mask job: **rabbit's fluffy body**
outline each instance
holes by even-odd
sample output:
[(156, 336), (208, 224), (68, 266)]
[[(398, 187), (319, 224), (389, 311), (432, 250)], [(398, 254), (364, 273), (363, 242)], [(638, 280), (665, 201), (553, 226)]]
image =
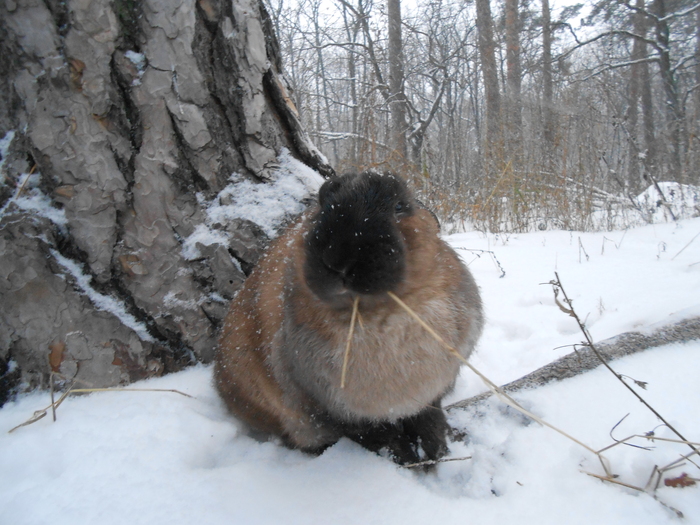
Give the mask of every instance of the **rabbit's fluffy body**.
[[(318, 452), (345, 434), (374, 450), (387, 446), (399, 462), (415, 461), (419, 443), (431, 460), (444, 454), (447, 427), (439, 400), (452, 389), (461, 363), (385, 293), (391, 290), (466, 358), (472, 351), (481, 332), (483, 317), (477, 285), (452, 249), (438, 237), (438, 226), (432, 214), (418, 205), (403, 182), (393, 176), (367, 172), (329, 180), (321, 189), (318, 202), (275, 241), (234, 300), (223, 327), (215, 368), (215, 383), (231, 412), (257, 432), (280, 436), (288, 446)], [(359, 296), (359, 316), (350, 347), (345, 386), (341, 388), (342, 369), (354, 298)]]

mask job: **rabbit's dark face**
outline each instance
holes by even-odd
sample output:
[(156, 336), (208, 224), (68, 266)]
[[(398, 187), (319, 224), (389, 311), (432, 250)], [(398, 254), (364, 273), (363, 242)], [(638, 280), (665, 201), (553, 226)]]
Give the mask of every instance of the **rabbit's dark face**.
[(372, 171), (328, 179), (319, 191), (319, 210), (313, 218), (306, 242), (305, 278), (312, 291), (322, 300), (332, 303), (346, 303), (347, 299), (357, 294), (376, 295), (392, 290), (403, 281), (406, 267), (406, 246), (399, 226), (402, 219), (414, 213), (415, 202), (406, 185), (401, 179), (389, 174), (381, 175)]

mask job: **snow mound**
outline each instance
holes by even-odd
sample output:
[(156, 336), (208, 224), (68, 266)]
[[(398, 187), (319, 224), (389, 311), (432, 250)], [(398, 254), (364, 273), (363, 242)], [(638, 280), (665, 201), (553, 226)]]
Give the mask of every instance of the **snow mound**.
[(649, 186), (646, 190), (636, 197), (636, 202), (649, 222), (654, 223), (667, 222), (673, 220), (696, 217), (700, 214), (700, 187), (691, 185), (680, 184), (675, 182), (659, 182), (658, 185), (665, 198), (666, 206), (655, 185)]

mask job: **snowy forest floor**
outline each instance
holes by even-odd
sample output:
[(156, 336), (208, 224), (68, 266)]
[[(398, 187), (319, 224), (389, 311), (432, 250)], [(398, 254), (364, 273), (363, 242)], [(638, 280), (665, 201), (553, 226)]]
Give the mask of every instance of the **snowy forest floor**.
[[(494, 398), (470, 408), (451, 411), (450, 424), (466, 434), (464, 441), (450, 444), (450, 456), (471, 458), (442, 464), (431, 474), (416, 473), (343, 439), (318, 458), (284, 448), (275, 443), (259, 443), (238, 432), (236, 420), (227, 415), (211, 384), (211, 367), (198, 366), (176, 374), (135, 384), (127, 388), (177, 389), (194, 397), (158, 392), (105, 392), (67, 399), (57, 412), (57, 423), (48, 417), (8, 434), (10, 430), (50, 403), (47, 392), (24, 395), (0, 409), (0, 522), (11, 524), (134, 524), (383, 523), (658, 524), (680, 522), (700, 524), (700, 482), (686, 488), (661, 486), (653, 496), (593, 478), (582, 471), (604, 475), (597, 457), (579, 445), (513, 411)], [(570, 352), (584, 339), (574, 320), (556, 306), (550, 282), (556, 272), (596, 342), (630, 331), (645, 331), (700, 314), (700, 218), (613, 232), (587, 233), (555, 231), (520, 234), (487, 235), (475, 232), (448, 237), (475, 275), (485, 303), (488, 327), (470, 363), (499, 385), (510, 382)], [(574, 378), (514, 395), (527, 409), (597, 450), (633, 434), (673, 435), (610, 374), (602, 367)], [(649, 384), (641, 395), (690, 440), (700, 442), (700, 340), (656, 348), (612, 362), (617, 372)], [(662, 466), (691, 451), (687, 446), (637, 439), (634, 443), (650, 450), (621, 445), (604, 453), (620, 482), (645, 487), (655, 465)], [(445, 404), (476, 395), (487, 389), (481, 381), (465, 369)], [(665, 478), (700, 478), (700, 457), (665, 474)], [(672, 508), (685, 514), (681, 522)]]

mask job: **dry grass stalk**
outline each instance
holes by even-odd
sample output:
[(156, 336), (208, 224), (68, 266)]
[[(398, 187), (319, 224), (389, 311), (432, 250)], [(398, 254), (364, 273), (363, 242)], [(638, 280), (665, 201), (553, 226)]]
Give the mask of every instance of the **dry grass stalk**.
[(356, 296), (353, 303), (353, 310), (352, 312), (350, 326), (347, 338), (341, 374), (341, 381), (340, 388), (343, 389), (345, 388), (346, 377), (348, 361), (349, 357), (349, 353), (354, 333), (355, 323), (358, 316), (359, 296)]
[[(189, 398), (193, 398), (193, 396), (174, 389), (139, 389), (117, 388), (93, 388), (73, 389), (71, 385), (61, 396), (56, 402), (52, 402), (50, 405), (43, 409), (35, 411), (32, 417), (23, 423), (9, 430), (8, 433), (11, 433), (20, 428), (34, 423), (45, 417), (50, 409), (52, 410), (55, 422), (55, 411), (67, 397), (72, 394), (98, 392), (167, 392), (179, 394)], [(53, 392), (52, 397), (53, 400)]]
[(657, 495), (649, 493), (643, 489), (639, 487), (622, 482), (612, 478), (602, 476), (585, 471), (580, 471), (590, 476), (601, 480), (607, 482), (615, 484), (637, 491), (647, 493), (663, 506), (670, 510), (672, 512), (679, 518), (683, 518), (684, 514), (679, 510), (671, 506), (663, 501), (659, 499)]
[(465, 456), (467, 457), (447, 458), (443, 458), (436, 460), (428, 460), (410, 464), (402, 465), (402, 467), (407, 468), (414, 468), (435, 465), (439, 463), (443, 463), (457, 461), (462, 461), (472, 459), (472, 456)]
[[(627, 443), (634, 438), (640, 438), (652, 441), (659, 441), (686, 445), (691, 448), (691, 452), (682, 456), (663, 467), (655, 466), (644, 488), (639, 487), (619, 481), (609, 476), (605, 477), (587, 472), (585, 473), (596, 478), (649, 494), (659, 503), (673, 512), (679, 517), (683, 518), (683, 513), (662, 501), (655, 493), (661, 483), (664, 473), (682, 466), (688, 461), (700, 469), (690, 458), (695, 455), (700, 455), (700, 444), (688, 440), (670, 424), (635, 390), (624, 380), (625, 376), (616, 372), (606, 361), (595, 346), (585, 324), (580, 318), (573, 307), (572, 301), (567, 295), (556, 272), (555, 271), (556, 280), (550, 283), (554, 288), (555, 302), (562, 311), (575, 319), (586, 340), (586, 344), (606, 368), (646, 407), (668, 428), (681, 439), (664, 438), (656, 436), (653, 431), (645, 434), (636, 434), (621, 440), (617, 440), (612, 444), (598, 451), (600, 453), (611, 449), (621, 444), (625, 444), (648, 450), (648, 449)], [(564, 305), (557, 299), (560, 291), (563, 296)], [(633, 380), (640, 387), (645, 388), (646, 383)]]
[(461, 361), (485, 383), (499, 399), (516, 410), (543, 425), (553, 430), (581, 446), (598, 457), (605, 472), (608, 477), (612, 477), (607, 464), (607, 460), (599, 452), (527, 410), (504, 391), (474, 367), (453, 347), (447, 343), (412, 309), (394, 294), (388, 291), (389, 296), (410, 315), (440, 343), (451, 353)]
[[(615, 371), (606, 361), (595, 346), (585, 324), (580, 318), (573, 307), (572, 301), (566, 293), (557, 272), (555, 272), (556, 280), (549, 283), (553, 286), (555, 297), (555, 301), (562, 311), (575, 319), (586, 340), (586, 344), (606, 368), (644, 405), (666, 426), (694, 451), (694, 453), (699, 453), (698, 448), (678, 431), (635, 390), (628, 384), (624, 380), (623, 376)], [(559, 290), (562, 293), (566, 307), (561, 304), (557, 299)]]

